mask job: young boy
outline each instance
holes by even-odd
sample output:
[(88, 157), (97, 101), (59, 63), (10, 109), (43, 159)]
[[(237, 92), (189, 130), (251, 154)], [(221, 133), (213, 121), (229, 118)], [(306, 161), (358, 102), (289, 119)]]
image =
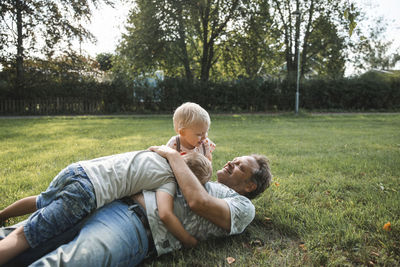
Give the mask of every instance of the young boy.
[[(162, 191), (156, 191), (156, 197), (157, 205), (160, 219), (164, 224), (168, 231), (172, 233), (185, 247), (195, 247), (197, 244), (197, 239), (189, 234), (184, 228), (182, 224), (173, 212), (174, 204), (174, 197), (167, 193)], [(199, 153), (195, 152), (190, 152), (182, 156), (184, 157), (185, 162), (194, 174), (198, 179), (201, 184), (203, 185), (209, 181), (212, 175), (212, 166), (210, 161), (206, 157)]]
[(196, 103), (187, 102), (178, 107), (175, 111), (173, 117), (173, 122), (175, 131), (178, 135), (173, 137), (168, 141), (167, 146), (177, 150), (183, 154), (190, 151), (194, 151), (202, 154), (207, 157), (211, 162), (212, 158), (212, 153), (215, 149), (215, 145), (207, 136), (210, 124), (210, 118), (208, 112)]
[[(28, 197), (18, 201), (0, 212), (0, 220), (36, 211), (29, 218), (25, 226), (21, 226), (6, 238), (0, 241), (0, 266), (29, 247), (35, 247), (58, 234), (66, 230), (84, 218), (96, 209), (116, 199), (132, 195), (143, 190), (155, 190), (163, 199), (166, 195), (173, 200), (176, 188), (176, 183), (171, 169), (167, 161), (155, 153), (148, 151), (135, 151), (71, 164), (56, 176), (46, 191), (37, 196)], [(177, 218), (171, 220), (171, 205), (162, 205), (169, 202), (163, 202), (159, 212), (166, 215), (166, 226), (186, 246), (193, 246), (198, 242), (185, 231), (180, 223), (168, 227), (169, 222), (176, 223)], [(211, 165), (208, 161), (208, 172), (211, 177), (210, 167)], [(194, 160), (195, 164), (197, 159), (191, 157), (187, 160)], [(168, 176), (164, 176), (167, 169)], [(150, 176), (148, 170), (152, 170)], [(199, 164), (203, 164), (200, 159)]]

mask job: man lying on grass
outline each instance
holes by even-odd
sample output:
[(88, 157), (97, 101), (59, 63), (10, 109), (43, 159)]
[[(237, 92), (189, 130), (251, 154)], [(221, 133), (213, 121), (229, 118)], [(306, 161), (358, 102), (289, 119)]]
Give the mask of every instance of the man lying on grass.
[[(210, 182), (203, 187), (187, 166), (178, 152), (165, 146), (149, 148), (167, 159), (181, 189), (176, 195), (174, 201), (174, 211), (188, 232), (201, 241), (211, 237), (223, 236), (242, 233), (254, 217), (255, 209), (252, 203), (245, 196), (252, 199), (264, 191), (270, 184), (271, 176), (268, 160), (262, 156), (255, 155), (239, 157), (227, 163), (217, 174), (218, 183)], [(155, 254), (160, 255), (182, 247), (178, 241), (165, 229), (158, 216), (155, 193), (151, 191), (144, 191), (143, 194), (135, 195), (132, 199), (136, 202), (132, 205), (119, 201), (115, 201), (98, 210), (85, 221), (79, 235), (71, 242), (62, 246), (38, 260), (32, 266), (39, 265), (99, 266), (110, 265), (131, 266), (139, 263), (145, 258)], [(27, 264), (59, 245), (68, 241), (80, 229), (76, 227), (70, 231), (33, 250), (28, 251), (9, 263), (10, 265)]]

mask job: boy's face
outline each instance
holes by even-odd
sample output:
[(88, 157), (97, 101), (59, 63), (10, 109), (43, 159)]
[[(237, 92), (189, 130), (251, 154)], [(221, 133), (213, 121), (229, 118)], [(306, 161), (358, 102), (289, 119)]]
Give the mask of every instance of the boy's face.
[(195, 124), (190, 127), (181, 129), (179, 132), (181, 139), (183, 145), (189, 149), (192, 149), (201, 145), (205, 138), (207, 137), (208, 125), (207, 125), (203, 123), (198, 123), (196, 124)]

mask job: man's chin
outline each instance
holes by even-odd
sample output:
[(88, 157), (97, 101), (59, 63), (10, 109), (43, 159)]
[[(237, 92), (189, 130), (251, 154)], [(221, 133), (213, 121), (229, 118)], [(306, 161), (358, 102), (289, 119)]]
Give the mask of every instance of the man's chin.
[(217, 176), (217, 180), (219, 183), (223, 183), (223, 178), (224, 170), (218, 170), (216, 176)]

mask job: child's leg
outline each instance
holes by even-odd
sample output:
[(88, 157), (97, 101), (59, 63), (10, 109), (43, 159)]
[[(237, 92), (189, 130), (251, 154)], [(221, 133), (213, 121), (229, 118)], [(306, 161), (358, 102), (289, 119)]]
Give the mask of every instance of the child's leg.
[(24, 233), (29, 245), (33, 248), (61, 233), (69, 229), (96, 209), (96, 199), (93, 186), (83, 169), (78, 165), (70, 165), (55, 178), (52, 183), (46, 191), (38, 195), (36, 202), (38, 210), (30, 216), (24, 227)]
[(25, 250), (29, 248), (29, 245), (25, 236), (23, 226), (21, 226), (18, 228), (5, 238), (4, 239), (0, 241), (0, 266), (4, 264)]
[(9, 206), (4, 209), (0, 211), (0, 221), (3, 221), (9, 218), (24, 215), (26, 214), (35, 212), (37, 210), (36, 205), (36, 200), (37, 196), (31, 196), (19, 200), (15, 202)]

